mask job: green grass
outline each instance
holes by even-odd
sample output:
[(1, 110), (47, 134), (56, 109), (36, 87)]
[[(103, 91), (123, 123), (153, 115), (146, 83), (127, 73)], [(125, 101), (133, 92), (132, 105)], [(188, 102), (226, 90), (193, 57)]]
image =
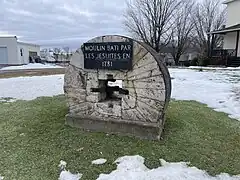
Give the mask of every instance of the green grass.
[[(83, 179), (88, 180), (97, 178), (100, 173), (108, 173), (117, 167), (111, 163), (117, 158), (126, 155), (140, 155), (146, 158), (146, 165), (151, 168), (158, 167), (160, 164), (158, 159), (161, 158), (171, 162), (190, 161), (193, 166), (206, 170), (213, 175), (223, 172), (229, 173), (235, 175), (240, 173), (240, 122), (229, 119), (226, 114), (216, 112), (208, 108), (204, 105), (194, 102), (172, 101), (168, 110), (164, 139), (160, 142), (152, 141), (145, 141), (132, 138), (115, 136), (107, 136), (101, 133), (94, 133), (84, 132), (78, 129), (68, 127), (64, 125), (64, 117), (68, 110), (63, 96), (58, 96), (53, 98), (42, 98), (32, 101), (18, 101), (15, 103), (0, 103), (0, 174), (6, 177), (4, 180), (42, 180), (54, 180), (58, 178), (59, 174), (58, 164), (60, 160), (65, 160), (68, 164), (67, 168), (73, 172), (80, 172), (84, 174)], [(95, 166), (91, 165), (91, 161), (103, 157), (109, 161), (103, 166)]]

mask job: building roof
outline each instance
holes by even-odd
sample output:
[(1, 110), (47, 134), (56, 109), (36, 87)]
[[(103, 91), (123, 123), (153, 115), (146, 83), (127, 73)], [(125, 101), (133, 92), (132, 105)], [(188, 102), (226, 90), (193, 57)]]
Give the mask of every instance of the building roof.
[[(161, 53), (171, 54), (173, 51), (173, 47), (170, 45), (166, 45), (168, 46), (164, 46), (159, 49), (161, 49), (160, 52)], [(187, 48), (183, 54), (188, 54), (197, 53), (198, 51), (196, 47), (197, 46), (191, 46)]]
[(233, 32), (240, 31), (240, 24), (235, 25), (231, 26), (215, 31), (210, 32), (207, 34), (224, 34), (229, 32)]
[(235, 1), (237, 0), (226, 0), (222, 3), (225, 4), (227, 4)]
[(31, 43), (21, 42), (18, 41), (17, 43), (19, 44), (33, 46), (39, 46), (40, 48), (40, 45)]
[(16, 38), (17, 40), (17, 36), (12, 36), (4, 35), (0, 35), (0, 38)]

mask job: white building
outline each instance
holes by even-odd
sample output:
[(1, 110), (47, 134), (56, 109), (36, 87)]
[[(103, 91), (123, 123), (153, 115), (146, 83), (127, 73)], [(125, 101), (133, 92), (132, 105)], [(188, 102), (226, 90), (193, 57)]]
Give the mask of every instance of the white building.
[(28, 64), (30, 61), (30, 57), (39, 56), (40, 56), (40, 46), (38, 45), (28, 43), (18, 42), (17, 37), (15, 36), (13, 37), (0, 37), (0, 64), (1, 66), (6, 65), (15, 65)]
[(240, 49), (239, 45), (240, 41), (239, 35), (240, 29), (240, 0), (225, 0), (224, 3), (225, 4), (227, 5), (227, 12), (226, 25), (223, 29), (209, 33), (213, 35), (218, 34), (225, 36), (224, 37), (224, 44), (223, 49), (227, 51), (232, 57), (235, 57), (235, 59), (233, 58), (231, 63), (236, 63), (234, 64), (240, 66)]

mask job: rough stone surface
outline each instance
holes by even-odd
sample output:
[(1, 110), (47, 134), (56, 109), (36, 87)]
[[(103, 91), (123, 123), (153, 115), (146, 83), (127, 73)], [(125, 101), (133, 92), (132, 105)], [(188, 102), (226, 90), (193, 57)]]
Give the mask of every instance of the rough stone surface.
[[(79, 48), (72, 58), (69, 66), (66, 70), (64, 89), (68, 101), (69, 113), (67, 116), (67, 124), (71, 126), (80, 126), (86, 129), (101, 131), (114, 132), (134, 135), (140, 137), (139, 133), (143, 132), (141, 138), (146, 134), (146, 138), (151, 137), (150, 139), (158, 139), (161, 135), (163, 129), (165, 118), (165, 114), (171, 93), (171, 82), (169, 73), (166, 67), (162, 62), (160, 57), (151, 48), (144, 44), (134, 40), (133, 69), (129, 71), (93, 70), (84, 69), (84, 58), (81, 48)], [(114, 78), (123, 82), (122, 86), (129, 91), (129, 95), (117, 95), (120, 99), (104, 100), (107, 94), (101, 93), (91, 92), (91, 88), (98, 88), (103, 86), (104, 80), (107, 80), (107, 75), (112, 75)], [(98, 37), (91, 40), (88, 42), (122, 42), (129, 41), (129, 38), (120, 36), (106, 36), (102, 37)], [(116, 130), (116, 128), (121, 128), (120, 123), (125, 130)], [(142, 124), (147, 123), (147, 128)], [(136, 126), (136, 130), (134, 130), (133, 126)]]

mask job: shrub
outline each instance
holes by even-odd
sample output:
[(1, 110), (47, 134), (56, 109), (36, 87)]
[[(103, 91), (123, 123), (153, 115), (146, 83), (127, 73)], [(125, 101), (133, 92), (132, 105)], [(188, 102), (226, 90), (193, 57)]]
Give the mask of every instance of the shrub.
[(184, 64), (184, 66), (189, 67), (190, 65), (190, 61), (185, 61)]
[(199, 65), (202, 66), (208, 66), (210, 62), (210, 59), (208, 57), (204, 57), (200, 59)]
[(196, 56), (192, 61), (191, 59), (190, 65), (193, 66), (197, 66), (199, 62), (198, 63), (198, 58)]

